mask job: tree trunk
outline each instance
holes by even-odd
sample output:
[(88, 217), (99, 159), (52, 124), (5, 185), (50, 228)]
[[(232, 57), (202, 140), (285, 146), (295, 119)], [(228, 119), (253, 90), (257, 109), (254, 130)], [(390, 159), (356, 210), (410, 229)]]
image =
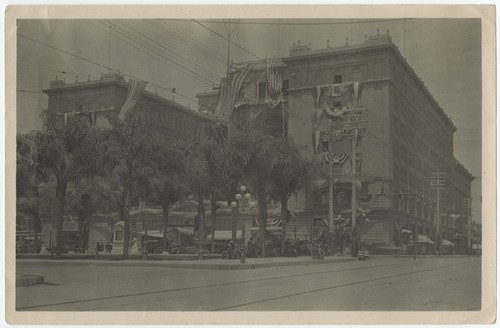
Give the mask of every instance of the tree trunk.
[(129, 224), (128, 224), (130, 212), (129, 197), (129, 192), (127, 189), (125, 192), (125, 200), (123, 214), (124, 231), (123, 236), (123, 258), (128, 258), (130, 231)]
[(211, 253), (214, 253), (215, 249), (214, 243), (215, 241), (216, 221), (217, 202), (216, 202), (213, 197), (211, 200), (211, 223), (212, 227), (211, 236)]
[(83, 248), (84, 246), (84, 241), (83, 230), (84, 223), (86, 220), (85, 210), (81, 210), (78, 216), (78, 246), (79, 248)]
[(286, 240), (287, 230), (288, 216), (287, 199), (283, 197), (281, 201), (281, 206), (282, 226), (282, 230), (281, 251), (281, 255), (284, 256)]
[(168, 202), (164, 200), (162, 206), (163, 226), (163, 250), (164, 252), (168, 251), (168, 236), (167, 232), (169, 221), (169, 206)]
[(237, 208), (235, 208), (231, 207), (232, 211), (232, 238), (233, 242), (236, 242), (237, 238)]
[(200, 223), (199, 230), (198, 251), (198, 259), (201, 260), (203, 259), (203, 252), (204, 230), (205, 215), (204, 196), (204, 192), (203, 188), (200, 188), (199, 195), (199, 217)]
[(262, 191), (260, 191), (257, 196), (258, 196), (259, 219), (260, 220), (259, 225), (260, 245), (262, 252), (262, 256), (267, 256), (267, 251), (265, 248), (266, 233), (267, 217), (267, 200), (266, 193)]
[(37, 244), (38, 244), (39, 235), (41, 228), (40, 230), (41, 222), (40, 216), (38, 212), (38, 211), (34, 211), (33, 215), (34, 221), (34, 237)]
[(63, 243), (64, 243), (63, 238), (63, 225), (64, 219), (65, 201), (67, 185), (67, 181), (61, 179), (57, 179), (56, 193), (57, 203), (57, 207), (56, 216), (57, 224), (56, 237), (57, 241), (56, 246), (56, 257), (60, 257), (61, 255)]

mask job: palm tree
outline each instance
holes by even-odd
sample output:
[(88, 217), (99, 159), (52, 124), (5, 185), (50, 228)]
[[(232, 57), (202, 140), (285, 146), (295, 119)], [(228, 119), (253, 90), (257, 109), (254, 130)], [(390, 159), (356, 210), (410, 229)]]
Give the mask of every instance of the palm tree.
[(311, 163), (303, 158), (300, 154), (299, 150), (294, 143), (292, 139), (284, 138), (281, 140), (277, 140), (274, 145), (275, 153), (272, 178), (273, 182), (271, 194), (273, 198), (281, 203), (282, 230), (281, 251), (283, 255), (286, 240), (287, 226), (289, 219), (288, 201), (291, 194), (296, 192), (300, 189), (306, 187), (310, 180), (311, 170), (310, 171)]
[(158, 143), (155, 147), (153, 158), (155, 173), (151, 180), (154, 192), (158, 196), (162, 206), (163, 228), (163, 246), (165, 250), (168, 244), (167, 230), (169, 223), (169, 213), (172, 206), (177, 202), (184, 198), (187, 192), (186, 178), (187, 166), (187, 161), (185, 153), (181, 149), (175, 145), (172, 146)]
[(111, 174), (108, 175), (108, 180), (112, 190), (119, 216), (124, 221), (124, 232), (123, 257), (127, 259), (129, 245), (130, 231), (129, 220), (132, 198), (138, 195), (138, 191), (143, 190), (141, 187), (145, 185), (145, 181), (153, 176), (154, 170), (153, 159), (153, 138), (150, 136), (153, 130), (151, 125), (144, 121), (139, 117), (131, 117), (124, 121), (113, 119), (111, 121), (111, 141), (107, 151), (110, 157), (113, 158)]
[(242, 168), (242, 174), (240, 182), (247, 181), (250, 185), (257, 196), (259, 219), (259, 225), (260, 245), (264, 255), (267, 255), (265, 245), (267, 218), (267, 205), (272, 186), (272, 179), (274, 171), (274, 161), (275, 153), (274, 144), (277, 140), (263, 129), (257, 127), (252, 129), (246, 129), (234, 135), (231, 139), (231, 151), (233, 155), (233, 164), (237, 167)]
[(66, 124), (55, 112), (49, 111), (44, 112), (44, 122), (42, 130), (37, 135), (36, 141), (37, 155), (37, 162), (40, 167), (48, 172), (56, 180), (56, 187), (55, 194), (57, 202), (56, 212), (57, 232), (56, 255), (60, 256), (63, 244), (62, 235), (66, 201), (66, 195), (68, 184), (84, 177), (95, 175), (99, 167), (98, 160), (101, 141), (101, 136), (94, 127), (88, 124), (88, 119), (75, 115), (70, 117)]

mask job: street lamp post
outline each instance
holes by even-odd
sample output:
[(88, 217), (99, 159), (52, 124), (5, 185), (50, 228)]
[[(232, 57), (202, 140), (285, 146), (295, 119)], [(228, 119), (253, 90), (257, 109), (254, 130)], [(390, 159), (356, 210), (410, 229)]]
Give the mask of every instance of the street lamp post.
[[(239, 215), (239, 211), (241, 208), (241, 212), (244, 212), (244, 208), (253, 207), (253, 202), (250, 202), (251, 197), (250, 193), (244, 194), (246, 190), (246, 186), (242, 185), (240, 188), (241, 193), (237, 193), (235, 196), (236, 201), (231, 202), (231, 207), (236, 208), (236, 215)], [(242, 215), (242, 237), (241, 254), (240, 258), (242, 264), (246, 262), (246, 250), (245, 227), (245, 217), (246, 216)]]

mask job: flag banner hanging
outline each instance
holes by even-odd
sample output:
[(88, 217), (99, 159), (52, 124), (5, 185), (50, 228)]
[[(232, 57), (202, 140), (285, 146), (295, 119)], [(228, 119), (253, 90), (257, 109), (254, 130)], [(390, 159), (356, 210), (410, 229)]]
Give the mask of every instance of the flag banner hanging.
[(133, 79), (129, 79), (129, 82), (127, 98), (125, 102), (120, 111), (118, 116), (120, 120), (123, 120), (131, 109), (134, 107), (145, 89), (148, 82)]
[(318, 129), (321, 123), (323, 116), (323, 109), (315, 109), (313, 108), (311, 113), (312, 115), (312, 122), (314, 129)]
[(356, 100), (359, 100), (359, 98), (361, 91), (361, 82), (354, 82), (353, 86), (354, 90), (354, 96)]
[(220, 115), (224, 117), (229, 117), (232, 113), (235, 107), (236, 101), (244, 80), (251, 69), (251, 66), (247, 64), (248, 65), (238, 65), (240, 66), (232, 65), (231, 70), (226, 78), (222, 80), (219, 92), (219, 96), (217, 105), (215, 109), (216, 115)]
[(267, 68), (266, 66), (267, 80), (268, 96), (272, 98), (281, 97), (282, 91), (282, 78), (277, 67), (275, 60), (267, 60)]
[(322, 92), (322, 87), (320, 86), (316, 86), (316, 105), (319, 105)]

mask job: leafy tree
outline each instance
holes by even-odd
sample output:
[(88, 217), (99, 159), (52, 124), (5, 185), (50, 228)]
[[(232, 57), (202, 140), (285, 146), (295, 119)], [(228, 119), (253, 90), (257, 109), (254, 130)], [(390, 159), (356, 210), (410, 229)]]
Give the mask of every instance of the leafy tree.
[(111, 140), (108, 151), (109, 156), (112, 158), (112, 172), (108, 177), (108, 181), (111, 190), (114, 195), (111, 196), (117, 206), (119, 217), (124, 221), (124, 232), (123, 257), (127, 258), (128, 254), (130, 231), (129, 220), (131, 203), (132, 197), (137, 197), (145, 183), (144, 181), (152, 177), (154, 172), (153, 157), (153, 139), (151, 135), (153, 130), (149, 124), (138, 116), (131, 116), (124, 121), (113, 119), (111, 121)]
[(31, 216), (34, 221), (34, 226), (35, 240), (38, 241), (38, 235), (41, 231), (41, 222), (42, 212), (47, 211), (46, 207), (48, 203), (46, 199), (42, 199), (39, 190), (39, 184), (46, 181), (46, 176), (43, 171), (39, 170), (36, 161), (36, 132), (26, 134), (18, 134), (16, 138), (16, 200), (17, 212)]
[(63, 220), (65, 212), (67, 187), (69, 183), (94, 174), (98, 171), (99, 145), (101, 141), (99, 133), (95, 133), (95, 128), (88, 124), (88, 119), (82, 116), (74, 115), (68, 118), (67, 123), (63, 122), (61, 118), (55, 112), (49, 111), (44, 112), (44, 122), (42, 130), (37, 135), (36, 142), (37, 152), (37, 162), (40, 167), (51, 175), (55, 180), (56, 184), (55, 193), (57, 204), (56, 210), (57, 230), (56, 256), (60, 256), (63, 243), (62, 233), (63, 229)]
[(281, 140), (277, 140), (274, 144), (275, 155), (273, 167), (272, 182), (271, 197), (281, 203), (282, 231), (281, 252), (283, 255), (286, 240), (287, 226), (289, 219), (288, 201), (290, 196), (301, 188), (306, 187), (310, 180), (311, 172), (310, 168), (311, 164), (301, 156), (299, 150), (292, 139), (284, 138)]

